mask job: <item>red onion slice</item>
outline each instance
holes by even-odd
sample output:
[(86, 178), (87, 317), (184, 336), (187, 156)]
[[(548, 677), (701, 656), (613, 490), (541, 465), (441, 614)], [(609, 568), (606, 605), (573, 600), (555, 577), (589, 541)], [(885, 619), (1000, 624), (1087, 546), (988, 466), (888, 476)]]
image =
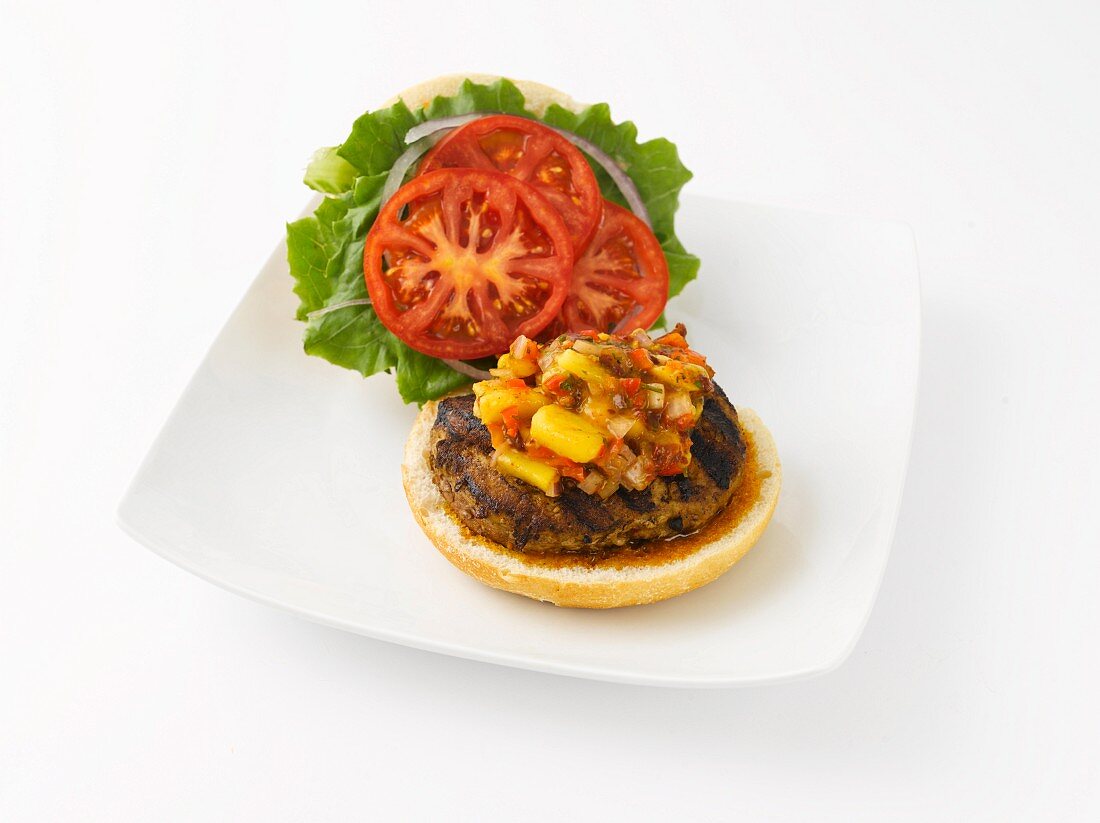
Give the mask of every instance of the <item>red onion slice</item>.
[(486, 116), (483, 112), (430, 120), (413, 127), (405, 134), (404, 141), (408, 147), (395, 162), (388, 175), (383, 187), (380, 206), (384, 206), (402, 185), (408, 172), (417, 161), (453, 129), (468, 122)]
[(380, 208), (386, 204), (397, 190), (403, 185), (406, 176), (411, 167), (445, 135), (441, 133), (434, 133), (412, 143), (399, 157), (390, 171), (384, 183), (381, 197)]
[(479, 369), (460, 360), (442, 359), (449, 367), (458, 372), (477, 380), (491, 380), (493, 376), (487, 371)]
[(462, 115), (456, 115), (427, 121), (409, 129), (404, 138), (407, 145), (414, 143), (422, 138), (444, 129), (452, 129), (472, 121), (489, 115), (490, 113), (481, 112)]
[(640, 219), (652, 230), (652, 225), (645, 205), (634, 183), (627, 173), (616, 163), (614, 159), (592, 142), (576, 134), (563, 129), (548, 126), (591, 156), (611, 177), (623, 195), (634, 214)]
[(307, 313), (306, 318), (310, 320), (323, 316), (330, 313), (347, 307), (365, 305), (366, 306), (372, 305), (372, 301), (368, 298), (361, 298), (346, 301), (322, 307), (322, 308)]

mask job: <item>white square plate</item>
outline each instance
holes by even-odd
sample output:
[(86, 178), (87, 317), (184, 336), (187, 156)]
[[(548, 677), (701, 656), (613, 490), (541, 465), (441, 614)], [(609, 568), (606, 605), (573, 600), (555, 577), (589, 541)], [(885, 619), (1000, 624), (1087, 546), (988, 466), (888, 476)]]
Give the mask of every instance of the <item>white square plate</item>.
[(654, 605), (606, 611), (561, 609), (484, 587), (447, 564), (420, 532), (405, 502), (400, 480), (401, 449), (417, 409), (403, 406), (388, 374), (367, 379), (303, 354), (283, 245), (276, 250), (216, 340), (142, 465), (119, 508), (119, 522), (133, 537), (174, 563), (225, 588), (320, 622), (388, 641), (500, 664), (613, 681), (676, 686), (725, 686), (776, 681), (824, 672), (839, 665), (855, 645), (873, 604), (890, 549), (908, 457), (917, 383), (920, 320), (918, 273), (912, 232), (905, 225), (689, 197), (677, 217), (680, 237), (704, 261), (700, 278), (669, 305), (668, 317), (686, 322), (694, 346), (706, 354), (734, 404), (754, 408), (773, 431), (784, 466), (784, 488), (772, 523), (757, 546), (723, 578), (695, 592)]

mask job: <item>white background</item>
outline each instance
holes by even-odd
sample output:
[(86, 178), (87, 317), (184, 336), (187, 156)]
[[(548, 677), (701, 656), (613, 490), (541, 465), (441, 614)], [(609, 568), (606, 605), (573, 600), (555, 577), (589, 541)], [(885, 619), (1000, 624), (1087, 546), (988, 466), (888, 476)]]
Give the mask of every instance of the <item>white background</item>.
[[(1099, 9), (1094, 3), (569, 4), (447, 3), (46, 3), (0, 2), (0, 819), (585, 819), (912, 820), (1097, 819), (1100, 530), (1097, 525), (1100, 319)], [(299, 177), (312, 149), (340, 141), (356, 115), (415, 81), (462, 69), (539, 79), (636, 121), (644, 137), (669, 136), (696, 174), (692, 192), (905, 220), (914, 225), (921, 257), (924, 307), (921, 389), (913, 453), (894, 549), (877, 604), (857, 651), (839, 671), (808, 682), (731, 691), (663, 690), (572, 680), (436, 656), (321, 628), (228, 594), (184, 573), (125, 538), (112, 522), (116, 502), (208, 344), (308, 194)], [(721, 277), (721, 261), (706, 261), (702, 277)]]

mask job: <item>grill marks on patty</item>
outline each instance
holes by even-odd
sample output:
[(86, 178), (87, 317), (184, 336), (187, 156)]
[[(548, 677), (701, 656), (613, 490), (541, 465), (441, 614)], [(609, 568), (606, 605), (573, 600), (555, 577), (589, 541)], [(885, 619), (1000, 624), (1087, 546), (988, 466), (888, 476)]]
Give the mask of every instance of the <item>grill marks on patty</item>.
[(659, 539), (697, 530), (726, 506), (737, 486), (746, 451), (734, 409), (718, 386), (714, 394), (706, 398), (702, 415), (692, 434), (692, 462), (684, 474), (656, 480), (643, 491), (620, 489), (606, 500), (580, 491), (573, 480), (565, 479), (561, 496), (552, 499), (522, 481), (502, 475), (491, 465), (492, 447), (489, 432), (473, 413), (472, 394), (440, 400), (427, 457), (437, 486), (463, 524), (472, 531), (505, 546), (533, 554), (601, 551), (642, 541)]
[[(702, 418), (691, 434), (692, 463), (698, 463), (717, 486), (724, 489), (728, 488), (744, 457), (744, 445), (741, 441), (740, 432), (735, 422), (736, 414), (725, 395), (721, 393), (722, 404), (709, 397), (704, 404)], [(740, 453), (736, 454), (735, 444), (740, 445)], [(728, 417), (722, 405), (730, 409)]]

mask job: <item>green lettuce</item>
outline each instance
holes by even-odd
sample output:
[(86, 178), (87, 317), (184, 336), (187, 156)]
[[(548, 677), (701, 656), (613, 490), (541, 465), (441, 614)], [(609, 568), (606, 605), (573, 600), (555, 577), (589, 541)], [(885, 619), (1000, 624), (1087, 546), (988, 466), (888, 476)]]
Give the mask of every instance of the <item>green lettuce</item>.
[[(691, 177), (672, 143), (661, 138), (639, 143), (633, 122), (613, 123), (607, 104), (594, 105), (576, 114), (554, 104), (540, 118), (527, 110), (523, 95), (512, 82), (502, 79), (484, 86), (467, 80), (453, 97), (437, 97), (423, 108), (412, 110), (403, 102), (358, 117), (348, 137), (340, 146), (318, 150), (307, 169), (304, 183), (327, 195), (312, 216), (287, 224), (288, 263), (300, 303), (296, 317), (305, 323), (304, 351), (369, 376), (381, 371), (394, 372), (402, 400), (423, 404), (471, 381), (439, 360), (414, 351), (384, 327), (369, 304), (362, 269), (364, 240), (380, 208), (381, 193), (387, 173), (406, 148), (404, 137), (410, 128), (427, 120), (475, 112), (500, 112), (533, 118), (586, 137), (621, 164), (636, 185), (648, 209), (656, 235), (666, 253), (670, 272), (670, 296), (677, 294), (697, 273), (700, 261), (685, 250), (673, 231), (680, 189)], [(602, 167), (590, 161), (605, 197), (625, 206), (622, 196)]]

